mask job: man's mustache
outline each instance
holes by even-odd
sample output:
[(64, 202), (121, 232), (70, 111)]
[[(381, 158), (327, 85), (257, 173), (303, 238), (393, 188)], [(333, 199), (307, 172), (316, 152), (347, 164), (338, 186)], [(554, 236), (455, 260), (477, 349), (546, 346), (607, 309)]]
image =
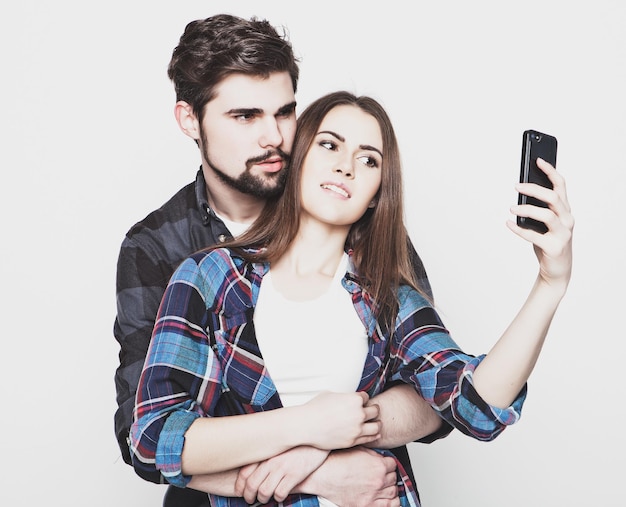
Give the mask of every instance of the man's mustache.
[(291, 158), (290, 155), (279, 149), (270, 150), (263, 154), (252, 158), (248, 159), (246, 166), (249, 167), (256, 164), (262, 163), (273, 157), (278, 156), (282, 158), (286, 166), (288, 166)]

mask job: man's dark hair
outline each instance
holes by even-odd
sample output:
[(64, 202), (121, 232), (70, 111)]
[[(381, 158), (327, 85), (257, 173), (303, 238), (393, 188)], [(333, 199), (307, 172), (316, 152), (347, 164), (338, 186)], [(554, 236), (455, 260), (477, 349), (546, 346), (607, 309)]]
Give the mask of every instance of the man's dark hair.
[(285, 29), (281, 35), (267, 20), (260, 20), (254, 17), (249, 20), (226, 14), (220, 14), (201, 20), (192, 21), (187, 25), (178, 45), (174, 50), (168, 69), (168, 76), (173, 81), (177, 99), (189, 103), (198, 119), (202, 120), (204, 106), (213, 98), (215, 87), (225, 78), (232, 74), (237, 73), (253, 76), (267, 77), (272, 73), (286, 71), (290, 74), (295, 94), (299, 75), (298, 61), (295, 57)]

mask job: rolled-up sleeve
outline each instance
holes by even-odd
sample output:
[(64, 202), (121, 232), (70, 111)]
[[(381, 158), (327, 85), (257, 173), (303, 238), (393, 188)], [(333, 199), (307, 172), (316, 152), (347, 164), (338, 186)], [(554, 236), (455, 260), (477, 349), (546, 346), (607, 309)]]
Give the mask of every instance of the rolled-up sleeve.
[(139, 384), (130, 439), (133, 466), (139, 476), (149, 475), (158, 470), (168, 482), (183, 488), (192, 477), (183, 476), (181, 459), (185, 433), (197, 417), (207, 416), (219, 397), (221, 378), (221, 369), (210, 346), (207, 331), (207, 301), (211, 293), (206, 290), (207, 282), (206, 275), (194, 259), (188, 259), (176, 270), (165, 292), (157, 318), (152, 338)]
[(412, 384), (416, 389), (447, 422), (462, 432), (479, 440), (489, 441), (494, 439), (508, 426), (518, 421), (526, 395), (525, 385), (511, 405), (505, 408), (496, 407), (485, 402), (476, 391), (473, 381), (473, 372), (486, 355), (475, 356), (464, 353), (451, 337), (434, 308), (414, 290), (402, 288), (400, 292), (400, 311), (393, 339), (391, 344), (393, 365), (392, 380)]

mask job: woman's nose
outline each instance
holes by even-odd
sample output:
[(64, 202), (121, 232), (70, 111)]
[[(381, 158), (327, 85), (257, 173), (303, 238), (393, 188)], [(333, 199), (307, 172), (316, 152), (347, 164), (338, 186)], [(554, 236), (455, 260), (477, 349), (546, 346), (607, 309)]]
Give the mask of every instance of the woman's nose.
[(334, 170), (335, 173), (341, 174), (348, 178), (352, 178), (354, 175), (354, 171), (351, 165), (346, 162), (337, 165), (335, 169)]

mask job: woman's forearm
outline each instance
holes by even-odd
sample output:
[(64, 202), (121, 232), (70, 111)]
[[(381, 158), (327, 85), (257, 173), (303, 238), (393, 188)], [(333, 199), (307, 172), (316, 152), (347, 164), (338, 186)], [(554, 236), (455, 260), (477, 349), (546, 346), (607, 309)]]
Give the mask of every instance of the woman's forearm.
[(293, 407), (237, 416), (200, 418), (196, 419), (185, 434), (185, 442), (182, 455), (182, 467), (184, 475), (210, 474), (234, 469), (247, 464), (262, 461), (301, 444), (306, 435), (306, 424), (299, 423), (297, 407)]
[(568, 285), (550, 285), (538, 278), (522, 308), (501, 337), (474, 372), (474, 386), (482, 398), (489, 404), (505, 409), (513, 402), (528, 379), (535, 365), (554, 315)]
[(336, 393), (324, 392), (303, 405), (250, 414), (222, 417), (202, 417), (195, 420), (185, 433), (185, 442), (181, 458), (184, 475), (207, 474), (229, 470), (268, 459), (295, 447), (303, 445), (328, 450), (345, 448), (366, 444), (381, 437), (378, 406), (366, 406), (369, 399), (366, 393)]
[(238, 496), (235, 491), (235, 484), (237, 479), (238, 469), (211, 474), (197, 475), (193, 476), (187, 487), (193, 489), (216, 495), (228, 497)]

